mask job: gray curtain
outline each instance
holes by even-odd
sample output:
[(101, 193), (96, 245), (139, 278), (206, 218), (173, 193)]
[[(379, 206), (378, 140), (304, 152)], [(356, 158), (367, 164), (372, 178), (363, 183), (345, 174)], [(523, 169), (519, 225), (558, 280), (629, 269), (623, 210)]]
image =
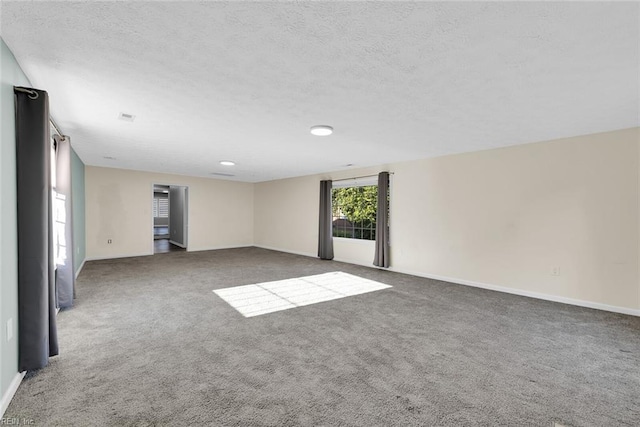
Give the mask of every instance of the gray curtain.
[(51, 143), (49, 127), (49, 109), (47, 92), (28, 88), (14, 87), (16, 112), (17, 205), (18, 221), (18, 292), (19, 314), (19, 371), (28, 371), (38, 369), (47, 365), (50, 357), (58, 354), (58, 347), (56, 323), (55, 281), (51, 223), (52, 216), (51, 203)]
[(73, 231), (71, 179), (71, 152), (70, 137), (55, 135), (54, 138), (56, 145), (56, 196), (54, 200), (54, 221), (56, 225), (54, 232), (58, 234), (57, 239), (59, 246), (59, 256), (57, 260), (56, 281), (56, 292), (58, 307), (67, 308), (72, 306), (75, 295), (75, 275), (73, 258), (74, 254), (73, 239)]
[(325, 260), (332, 260), (334, 257), (333, 247), (332, 226), (331, 194), (332, 186), (332, 181), (328, 180), (320, 181), (320, 198), (319, 221), (319, 231), (318, 254), (318, 258)]
[(373, 264), (380, 267), (389, 267), (390, 263), (389, 236), (389, 227), (388, 223), (389, 207), (388, 201), (389, 187), (389, 172), (381, 172), (378, 176), (377, 212), (376, 219), (376, 240), (374, 261)]

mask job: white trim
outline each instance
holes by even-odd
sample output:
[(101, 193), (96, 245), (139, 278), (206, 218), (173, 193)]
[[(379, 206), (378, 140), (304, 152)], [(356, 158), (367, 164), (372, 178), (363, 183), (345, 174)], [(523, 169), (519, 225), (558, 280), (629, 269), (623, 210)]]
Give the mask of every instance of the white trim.
[(19, 373), (17, 372), (12, 381), (2, 397), (2, 399), (0, 402), (0, 419), (3, 417), (6, 410), (19, 387), (27, 371)]
[[(334, 258), (333, 261), (346, 263), (403, 274), (432, 279), (457, 284), (485, 289), (500, 292), (566, 304), (617, 313), (640, 317), (640, 309), (635, 309), (617, 306), (553, 295), (489, 284), (462, 279), (423, 273), (394, 268), (383, 268), (372, 265), (339, 259)], [(312, 257), (317, 256), (306, 253), (289, 251), (260, 245), (253, 245), (260, 248), (282, 252)]]
[[(150, 213), (151, 219), (152, 228), (151, 231), (151, 239), (150, 246), (152, 255), (155, 251), (155, 242), (154, 229), (155, 227), (153, 211), (153, 199), (155, 195), (155, 190), (154, 192), (155, 185), (152, 181), (151, 186), (151, 204), (152, 208)], [(167, 225), (168, 229), (169, 225)]]
[[(253, 247), (256, 245), (250, 244), (245, 245), (223, 246), (196, 248), (186, 247), (186, 251), (189, 252), (207, 251), (214, 250), (232, 249), (241, 248)], [(90, 257), (86, 257), (86, 261), (94, 261), (112, 259), (125, 258), (147, 256), (153, 256), (155, 253), (143, 253), (139, 254), (117, 255), (106, 256)], [(276, 248), (271, 250), (277, 250)]]
[(276, 248), (267, 246), (253, 244), (252, 246), (263, 249), (292, 254), (310, 257), (315, 258), (317, 258), (317, 255), (303, 252), (294, 251)]
[(84, 258), (80, 266), (76, 272), (75, 273), (75, 279), (77, 279), (84, 266), (86, 261), (86, 257)]
[[(372, 257), (371, 263), (365, 263), (352, 260), (342, 259), (344, 258), (338, 258), (334, 257), (333, 261), (350, 264), (361, 266), (374, 268), (379, 269), (383, 269), (378, 267), (373, 265), (373, 259)], [(388, 269), (384, 269), (385, 270), (387, 270)]]
[[(374, 265), (334, 258), (334, 261), (356, 265), (426, 278), (490, 290), (511, 294), (533, 298), (600, 310), (640, 317), (640, 309), (635, 309), (582, 300), (512, 288), (484, 283), (461, 279), (399, 269), (392, 267), (386, 269), (374, 266)], [(202, 251), (253, 247), (280, 252), (316, 258), (318, 257), (314, 254), (297, 251), (288, 250), (267, 246), (254, 244), (250, 245), (188, 249), (188, 251)], [(133, 255), (102, 257), (86, 258), (87, 261), (152, 255), (154, 254), (141, 254), (139, 255)]]
[(141, 253), (139, 254), (117, 255), (102, 256), (92, 257), (86, 257), (86, 261), (91, 261), (104, 260), (111, 259), (126, 258), (135, 257), (146, 256), (150, 256), (154, 254), (152, 253)]
[[(190, 230), (189, 226), (190, 222), (190, 211), (189, 207), (190, 199), (190, 194), (189, 185), (177, 184), (162, 184), (155, 182), (151, 182), (151, 193), (152, 197), (151, 200), (152, 204), (155, 192), (154, 190), (156, 185), (166, 187), (185, 187), (185, 197), (183, 213), (184, 215), (183, 223), (185, 235), (185, 244), (179, 244), (171, 240), (170, 242), (182, 248), (186, 249), (186, 251), (190, 251), (188, 245), (191, 240), (190, 235)], [(155, 238), (153, 230), (156, 227), (154, 222), (153, 209), (151, 209), (151, 224), (153, 225), (151, 234), (151, 255), (153, 255), (155, 251)], [(171, 203), (170, 196), (170, 192), (166, 194), (169, 201), (169, 207)], [(170, 222), (165, 226), (168, 227), (170, 234)], [(170, 218), (170, 210), (169, 212), (169, 220)]]
[(506, 287), (444, 276), (420, 273), (397, 269), (390, 267), (389, 271), (453, 283), (468, 286), (516, 295), (555, 302), (594, 309), (618, 313), (640, 317), (640, 310), (588, 301), (565, 297)]
[(255, 246), (251, 244), (248, 245), (230, 246), (218, 246), (214, 247), (196, 248), (187, 248), (187, 252), (195, 252), (204, 251), (221, 250), (230, 249), (247, 248)]

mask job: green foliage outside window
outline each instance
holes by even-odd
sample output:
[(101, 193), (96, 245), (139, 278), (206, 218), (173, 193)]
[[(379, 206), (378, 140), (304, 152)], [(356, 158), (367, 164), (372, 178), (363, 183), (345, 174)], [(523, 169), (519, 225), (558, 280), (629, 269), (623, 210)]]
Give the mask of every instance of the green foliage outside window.
[(365, 186), (359, 187), (336, 188), (332, 190), (332, 211), (334, 220), (333, 233), (333, 237), (344, 237), (371, 240), (375, 240), (375, 232), (377, 201), (377, 186)]

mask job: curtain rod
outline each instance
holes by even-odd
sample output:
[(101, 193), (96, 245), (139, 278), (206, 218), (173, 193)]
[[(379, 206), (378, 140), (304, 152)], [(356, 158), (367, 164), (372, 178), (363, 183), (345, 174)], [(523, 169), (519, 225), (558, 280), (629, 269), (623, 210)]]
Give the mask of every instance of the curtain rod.
[(64, 139), (65, 137), (65, 136), (60, 130), (56, 123), (55, 123), (51, 117), (49, 119), (50, 123), (53, 127), (59, 136)]
[[(366, 178), (378, 177), (377, 173), (373, 175), (370, 175), (353, 177), (345, 178), (337, 180), (333, 180), (333, 182), (347, 181), (352, 180)], [(389, 172), (388, 171), (389, 175), (394, 175), (394, 172)]]

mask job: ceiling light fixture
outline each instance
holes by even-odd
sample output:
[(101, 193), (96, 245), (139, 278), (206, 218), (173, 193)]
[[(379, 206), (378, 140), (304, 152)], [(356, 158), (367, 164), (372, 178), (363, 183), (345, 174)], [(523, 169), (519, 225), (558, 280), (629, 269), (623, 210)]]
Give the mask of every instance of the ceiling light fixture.
[(220, 161), (220, 164), (226, 166), (233, 166), (236, 164), (232, 161)]
[(330, 126), (326, 125), (315, 125), (317, 126), (312, 126), (310, 130), (311, 134), (317, 136), (327, 136), (332, 134), (334, 129)]

